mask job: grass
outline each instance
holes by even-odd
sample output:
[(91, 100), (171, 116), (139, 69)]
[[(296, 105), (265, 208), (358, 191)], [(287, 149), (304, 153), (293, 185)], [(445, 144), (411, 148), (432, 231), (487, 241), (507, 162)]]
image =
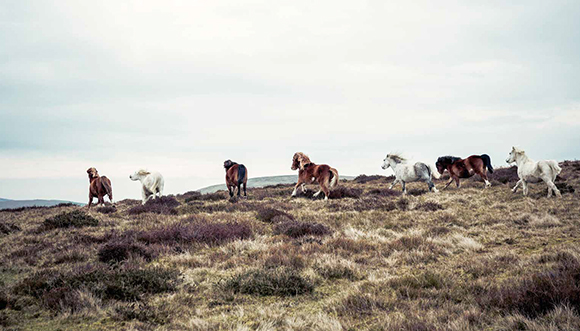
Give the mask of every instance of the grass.
[[(152, 200), (144, 206), (137, 200), (122, 200), (110, 206), (87, 209), (72, 205), (0, 211), (0, 328), (10, 330), (227, 330), (231, 329), (350, 330), (574, 330), (580, 328), (580, 195), (580, 161), (566, 161), (557, 182), (564, 197), (547, 199), (545, 184), (531, 184), (528, 198), (510, 191), (518, 177), (514, 168), (498, 168), (491, 177), (492, 187), (486, 189), (478, 177), (463, 181), (460, 189), (453, 186), (439, 193), (428, 192), (425, 183), (407, 183), (409, 194), (402, 196), (400, 185), (389, 191), (388, 187), (394, 178), (382, 176), (360, 176), (333, 189), (329, 202), (311, 197), (318, 188), (309, 184), (307, 193), (291, 199), (293, 185), (286, 184), (248, 190), (248, 198), (229, 200), (225, 191), (205, 195), (194, 192)], [(447, 180), (434, 181), (439, 189)]]

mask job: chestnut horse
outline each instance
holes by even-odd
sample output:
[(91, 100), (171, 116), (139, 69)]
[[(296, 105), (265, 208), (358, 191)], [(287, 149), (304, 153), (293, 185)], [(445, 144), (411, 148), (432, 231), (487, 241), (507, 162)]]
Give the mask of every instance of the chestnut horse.
[(243, 183), (244, 196), (247, 196), (246, 189), (248, 173), (247, 175), (247, 168), (243, 164), (239, 164), (230, 160), (224, 161), (224, 167), (226, 170), (226, 185), (231, 198), (232, 196), (233, 198), (236, 187), (237, 187), (237, 194), (240, 198), (240, 187)]
[(477, 173), (485, 182), (485, 187), (491, 186), (491, 184), (488, 180), (486, 169), (486, 167), (490, 174), (493, 173), (493, 169), (490, 158), (486, 153), (481, 155), (472, 155), (465, 159), (462, 159), (458, 157), (448, 156), (439, 157), (436, 163), (436, 167), (441, 175), (446, 169), (449, 172), (451, 179), (443, 189), (447, 188), (455, 179), (458, 189), (460, 186), (459, 178), (468, 178)]
[(112, 187), (110, 180), (105, 176), (99, 176), (98, 172), (95, 167), (90, 167), (87, 171), (89, 179), (89, 199), (88, 208), (90, 208), (94, 197), (97, 197), (98, 199), (97, 205), (101, 204), (104, 205), (104, 196), (108, 195), (112, 204), (113, 200)]
[(327, 200), (330, 192), (330, 188), (335, 187), (339, 179), (338, 171), (325, 164), (319, 165), (315, 164), (304, 154), (300, 152), (294, 153), (291, 169), (295, 170), (299, 169), (298, 180), (291, 196), (295, 198), (298, 186), (302, 186), (302, 192), (306, 192), (305, 185), (313, 182), (316, 180), (320, 186), (320, 190), (313, 195), (316, 197), (323, 191), (325, 195), (325, 200)]

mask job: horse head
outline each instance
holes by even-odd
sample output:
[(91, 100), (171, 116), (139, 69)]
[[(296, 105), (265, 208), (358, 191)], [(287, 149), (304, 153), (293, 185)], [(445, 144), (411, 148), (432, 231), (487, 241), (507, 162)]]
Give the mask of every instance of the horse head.
[(224, 167), (226, 170), (226, 171), (234, 165), (237, 164), (237, 163), (230, 160), (226, 160), (224, 163)]
[(87, 170), (87, 172), (90, 180), (93, 180), (91, 179), (95, 178), (99, 177), (97, 169), (93, 167), (92, 167)]
[(299, 152), (296, 152), (293, 157), (293, 159), (291, 169), (294, 170), (301, 169), (299, 170), (304, 170), (305, 166), (312, 163), (309, 158), (308, 156), (303, 153)]
[(133, 174), (129, 176), (131, 180), (136, 181), (141, 179), (150, 174), (150, 172), (146, 170), (142, 169), (135, 171), (134, 174)]
[(508, 156), (507, 160), (506, 158), (506, 163), (512, 163), (517, 161), (518, 157), (525, 154), (525, 151), (515, 147), (512, 147), (512, 149)]

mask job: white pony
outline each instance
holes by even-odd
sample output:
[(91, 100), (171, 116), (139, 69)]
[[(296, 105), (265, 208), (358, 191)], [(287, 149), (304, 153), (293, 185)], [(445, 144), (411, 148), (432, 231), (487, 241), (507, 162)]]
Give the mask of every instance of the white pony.
[(438, 192), (434, 184), (431, 179), (431, 175), (437, 179), (441, 177), (437, 170), (433, 168), (429, 165), (422, 162), (418, 162), (413, 164), (407, 164), (406, 159), (397, 154), (387, 154), (381, 169), (392, 168), (395, 174), (395, 179), (389, 188), (392, 189), (395, 184), (399, 182), (402, 184), (403, 193), (406, 194), (406, 182), (421, 181), (425, 181), (428, 185), (429, 191)]
[(561, 194), (554, 183), (556, 177), (562, 170), (556, 161), (552, 160), (533, 161), (526, 155), (524, 150), (513, 147), (511, 152), (510, 152), (506, 161), (507, 163), (511, 163), (515, 162), (517, 166), (517, 174), (520, 179), (513, 188), (512, 190), (515, 194), (520, 184), (523, 186), (523, 194), (525, 197), (528, 193), (528, 183), (535, 183), (543, 181), (548, 185), (548, 192), (547, 196), (549, 199), (552, 195), (552, 190), (560, 198)]
[(139, 180), (142, 184), (142, 203), (143, 205), (151, 198), (155, 199), (158, 192), (160, 198), (163, 194), (164, 184), (164, 180), (162, 175), (158, 172), (150, 172), (146, 170), (140, 169), (133, 174), (129, 176), (131, 180), (135, 181)]

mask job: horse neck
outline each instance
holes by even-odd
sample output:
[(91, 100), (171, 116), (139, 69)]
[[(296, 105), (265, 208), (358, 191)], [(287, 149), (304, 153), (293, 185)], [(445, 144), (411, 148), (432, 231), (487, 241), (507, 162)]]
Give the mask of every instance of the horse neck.
[(91, 183), (99, 178), (98, 174), (97, 176), (93, 177), (89, 177), (89, 182)]
[(389, 163), (391, 167), (391, 169), (392, 167), (394, 171), (396, 168), (400, 163), (393, 160), (390, 160)]
[(525, 154), (520, 154), (516, 159), (516, 164), (518, 164), (518, 165), (530, 162), (534, 162)]

